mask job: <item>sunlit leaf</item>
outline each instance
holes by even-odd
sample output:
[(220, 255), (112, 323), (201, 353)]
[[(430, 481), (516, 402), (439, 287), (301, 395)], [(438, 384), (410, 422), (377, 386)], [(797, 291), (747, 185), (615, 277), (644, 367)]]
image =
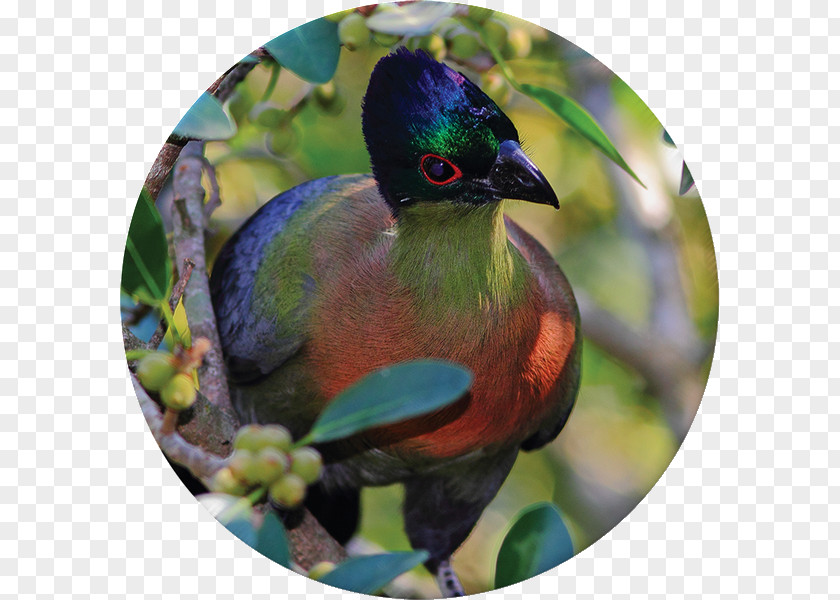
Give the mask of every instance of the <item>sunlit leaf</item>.
[(694, 181), (692, 176), (685, 162), (683, 162), (682, 164), (681, 183), (680, 181), (679, 195), (685, 195), (694, 185)]
[(319, 579), (322, 583), (358, 593), (373, 594), (395, 578), (427, 560), (429, 556), (426, 551), (392, 553), (355, 557), (339, 564), (336, 568)]
[(497, 558), (495, 580), (495, 587), (499, 588), (521, 582), (555, 567), (573, 556), (574, 552), (571, 538), (558, 510), (553, 504), (542, 502), (528, 507), (518, 515), (503, 541)]
[(256, 550), (272, 560), (283, 566), (290, 568), (291, 562), (288, 540), (285, 529), (277, 514), (273, 512), (269, 512), (266, 516), (262, 525), (257, 533)]
[(323, 412), (307, 436), (300, 443), (323, 442), (347, 437), (370, 428), (390, 424), (435, 411), (450, 404), (462, 396), (468, 389), (472, 381), (472, 375), (469, 370), (453, 363), (437, 360), (423, 359), (390, 366), (371, 373), (336, 396)]
[(438, 2), (417, 2), (401, 6), (397, 6), (387, 11), (378, 11), (367, 19), (367, 25), (373, 31), (402, 36), (422, 36), (431, 33), (434, 27), (441, 19), (451, 16), (457, 8), (454, 4)]
[(208, 92), (204, 92), (182, 118), (173, 131), (175, 135), (186, 138), (209, 140), (223, 140), (232, 137), (236, 132), (236, 125), (224, 110), (220, 101)]
[(519, 89), (549, 110), (553, 112), (624, 170), (644, 187), (644, 185), (617, 150), (608, 137), (590, 114), (574, 100), (551, 90), (529, 84), (519, 84)]
[(337, 68), (340, 51), (340, 43), (337, 23), (321, 18), (304, 24), (266, 43), (264, 47), (277, 62), (303, 79), (316, 83), (326, 83), (332, 78)]
[(171, 272), (171, 264), (166, 237), (161, 217), (148, 191), (143, 187), (134, 211), (127, 238), (122, 271), (121, 286), (129, 295), (142, 296), (144, 301), (155, 302), (167, 298)]

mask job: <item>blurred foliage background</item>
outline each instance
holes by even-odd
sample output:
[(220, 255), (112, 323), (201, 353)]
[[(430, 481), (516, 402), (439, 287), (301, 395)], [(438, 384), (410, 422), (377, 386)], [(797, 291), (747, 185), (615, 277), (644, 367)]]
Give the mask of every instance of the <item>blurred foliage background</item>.
[[(710, 366), (718, 315), (716, 263), (705, 211), (694, 188), (681, 195), (687, 186), (681, 155), (649, 109), (622, 81), (591, 56), (564, 39), (527, 22), (498, 13), (463, 8), (435, 22), (431, 33), (403, 36), (370, 31), (365, 21), (373, 8), (330, 17), (338, 23), (342, 45), (336, 75), (323, 86), (307, 82), (269, 60), (261, 63), (237, 86), (225, 107), (237, 127), (231, 139), (206, 143), (206, 157), (215, 168), (222, 204), (213, 214), (213, 230), (207, 241), (208, 261), (246, 218), (275, 195), (308, 180), (335, 174), (371, 172), (361, 132), (360, 106), (370, 73), (377, 60), (397, 46), (421, 47), (464, 73), (494, 98), (518, 128), (525, 148), (553, 186), (562, 204), (558, 211), (534, 204), (509, 202), (505, 211), (551, 251), (578, 295), (595, 312), (583, 310), (584, 332), (610, 330), (610, 322), (586, 323), (609, 313), (632, 331), (647, 331), (640, 339), (665, 339), (692, 352), (691, 392), (676, 399), (690, 419), (696, 411)], [(633, 358), (598, 340), (585, 340), (582, 385), (573, 415), (557, 440), (541, 451), (521, 454), (510, 476), (455, 559), (455, 568), (470, 593), (493, 588), (493, 564), (508, 524), (520, 509), (537, 501), (550, 501), (559, 506), (579, 553), (623, 519), (658, 480), (678, 449), (688, 424), (678, 425), (667, 413), (675, 400)], [(479, 35), (464, 23), (480, 22), (520, 83), (535, 84), (573, 98), (594, 117), (646, 187), (642, 186), (602, 154), (574, 128), (510, 85)], [(365, 490), (363, 524), (356, 548), (402, 550), (410, 548), (400, 525), (400, 486)], [(437, 587), (425, 571), (417, 568), (413, 585), (419, 594), (437, 595)], [(690, 321), (673, 327), (658, 314), (675, 308), (667, 302), (683, 302), (676, 310)], [(157, 200), (166, 222), (172, 193), (166, 187)], [(657, 258), (664, 250), (677, 270), (660, 272)], [(373, 15), (401, 8), (384, 4)], [(647, 352), (643, 342), (633, 354)]]

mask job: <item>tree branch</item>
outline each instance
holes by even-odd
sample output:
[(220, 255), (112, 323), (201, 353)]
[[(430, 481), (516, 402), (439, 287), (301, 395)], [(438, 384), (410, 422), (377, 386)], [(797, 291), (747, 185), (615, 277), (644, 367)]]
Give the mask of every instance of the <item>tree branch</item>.
[(233, 414), (214, 311), (211, 303), (204, 242), (205, 219), (204, 214), (204, 201), (205, 191), (201, 182), (203, 163), (203, 142), (194, 141), (188, 143), (177, 163), (173, 179), (174, 201), (174, 210), (172, 214), (173, 232), (173, 243), (177, 261), (183, 265), (188, 258), (194, 263), (195, 269), (184, 290), (183, 302), (187, 313), (192, 337), (205, 337), (210, 340), (211, 346), (198, 372), (200, 388), (211, 401), (224, 411)]

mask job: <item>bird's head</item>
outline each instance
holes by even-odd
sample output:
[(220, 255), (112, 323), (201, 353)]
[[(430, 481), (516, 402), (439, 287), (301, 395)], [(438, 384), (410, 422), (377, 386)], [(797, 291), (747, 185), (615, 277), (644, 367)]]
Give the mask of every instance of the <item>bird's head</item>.
[(435, 60), (422, 50), (414, 52), (401, 48), (380, 60), (374, 68), (363, 103), (362, 117), (364, 138), (371, 158), (372, 170), (380, 191), (397, 216), (401, 207), (412, 203), (445, 201), (481, 205), (507, 198), (559, 206), (557, 197), (543, 175), (520, 147), (518, 132), (510, 120), (492, 100), (462, 74)]

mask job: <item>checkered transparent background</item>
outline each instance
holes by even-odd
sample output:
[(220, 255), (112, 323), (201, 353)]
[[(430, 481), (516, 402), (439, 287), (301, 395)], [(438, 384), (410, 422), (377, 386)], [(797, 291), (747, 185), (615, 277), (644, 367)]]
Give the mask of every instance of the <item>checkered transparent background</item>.
[[(361, 3), (345, 0), (287, 3), (251, 1), (38, 2), (10, 0), (0, 11), (0, 415), (0, 598), (214, 596), (355, 597), (290, 574), (232, 538), (192, 498), (165, 463), (144, 422), (127, 379), (119, 328), (118, 289), (125, 235), (138, 190), (161, 145), (181, 115), (218, 74), (259, 44), (309, 19)], [(545, 576), (487, 595), (496, 599), (576, 594), (577, 598), (741, 597), (823, 597), (840, 592), (836, 561), (840, 555), (840, 486), (830, 483), (830, 464), (840, 460), (840, 413), (828, 403), (840, 390), (840, 380), (830, 368), (838, 359), (839, 286), (840, 206), (830, 199), (829, 173), (838, 171), (840, 126), (828, 107), (840, 107), (840, 6), (827, 0), (760, 2), (615, 2), (502, 0), (480, 4), (527, 18), (574, 41), (613, 69), (647, 102), (682, 148), (704, 198), (719, 258), (722, 318), (714, 368), (693, 430), (666, 474), (642, 504), (603, 540)]]

